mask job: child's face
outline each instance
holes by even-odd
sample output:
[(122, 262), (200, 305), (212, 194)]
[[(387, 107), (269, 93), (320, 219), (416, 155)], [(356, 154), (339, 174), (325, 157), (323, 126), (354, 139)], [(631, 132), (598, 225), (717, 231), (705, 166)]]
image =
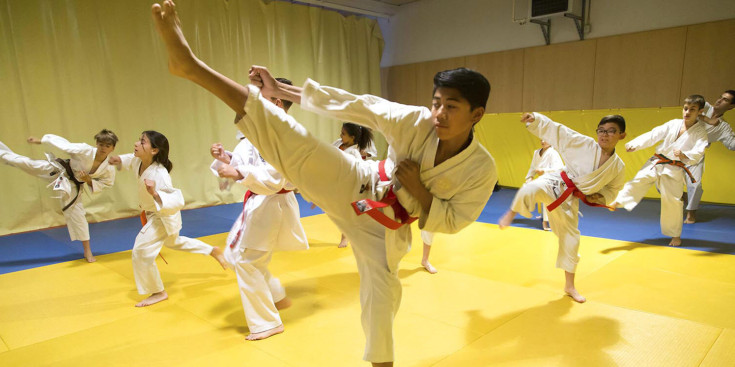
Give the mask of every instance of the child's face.
[(142, 134), (140, 139), (135, 143), (134, 150), (134, 156), (142, 159), (147, 158), (152, 158), (159, 150), (155, 148), (152, 148), (148, 137), (144, 134)]
[(439, 87), (434, 93), (432, 104), (432, 115), (434, 122), (435, 129), (440, 140), (450, 140), (454, 138), (467, 138), (474, 124), (478, 122), (484, 113), (484, 108), (476, 108), (472, 110), (468, 101), (455, 88)]
[(626, 134), (625, 132), (621, 132), (619, 127), (616, 123), (612, 122), (607, 122), (607, 123), (599, 125), (596, 131), (598, 144), (605, 150), (609, 150), (614, 149), (618, 141), (624, 138)]
[(347, 129), (342, 128), (341, 130), (340, 137), (342, 141), (343, 144), (347, 145), (351, 145), (355, 144), (354, 139), (354, 137), (348, 134), (346, 130)]
[(101, 155), (102, 159), (106, 158), (109, 154), (113, 152), (115, 148), (115, 146), (109, 143), (98, 141), (96, 143), (97, 150), (97, 154)]
[(695, 104), (685, 103), (682, 112), (683, 119), (684, 119), (686, 123), (692, 123), (696, 122), (697, 119), (700, 112), (700, 110), (699, 106)]

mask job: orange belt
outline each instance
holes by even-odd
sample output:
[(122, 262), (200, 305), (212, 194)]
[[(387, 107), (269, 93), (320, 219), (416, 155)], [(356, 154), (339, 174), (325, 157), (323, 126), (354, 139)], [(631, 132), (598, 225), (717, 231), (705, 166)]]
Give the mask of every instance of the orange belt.
[[(244, 194), (243, 205), (243, 211), (241, 215), (242, 219), (242, 223), (241, 227), (238, 231), (235, 238), (233, 240), (229, 245), (233, 249), (239, 241), (244, 228), (244, 224), (245, 206), (248, 200), (253, 196), (257, 195), (257, 194), (249, 190)], [(281, 189), (277, 194), (285, 194), (291, 192), (292, 190)]]
[(581, 192), (572, 181), (568, 177), (565, 171), (561, 171), (561, 176), (563, 180), (567, 186), (566, 190), (553, 202), (546, 207), (549, 212), (555, 209), (571, 195), (573, 195), (578, 198), (584, 203), (589, 206), (600, 207), (604, 207), (612, 211), (617, 210), (615, 208), (601, 204), (594, 203), (590, 202), (586, 199), (586, 195)]
[[(145, 213), (145, 211), (141, 211), (140, 216), (140, 218), (142, 226), (145, 226), (147, 222), (147, 217)], [(159, 251), (159, 255), (164, 262), (168, 265), (168, 263)]]
[(696, 181), (693, 175), (683, 162), (677, 160), (673, 160), (661, 154), (654, 154), (654, 158), (655, 157), (659, 159), (654, 165), (655, 166), (661, 164), (667, 164), (679, 167), (683, 169), (689, 176), (692, 183), (695, 183)]
[[(358, 216), (363, 214), (367, 214), (372, 218), (382, 225), (392, 230), (396, 230), (402, 226), (411, 223), (417, 219), (417, 217), (411, 217), (403, 206), (401, 205), (393, 191), (392, 184), (387, 193), (380, 201), (376, 201), (368, 199), (359, 200), (352, 203), (353, 208)], [(379, 173), (380, 181), (390, 181), (385, 170), (385, 160), (379, 162)], [(390, 218), (377, 209), (391, 206), (395, 214), (395, 218), (401, 220), (399, 222)]]

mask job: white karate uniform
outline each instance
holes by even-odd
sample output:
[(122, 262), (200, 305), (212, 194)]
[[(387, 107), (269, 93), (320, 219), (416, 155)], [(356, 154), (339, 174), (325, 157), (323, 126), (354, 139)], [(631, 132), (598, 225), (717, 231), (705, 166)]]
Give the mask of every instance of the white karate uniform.
[[(691, 211), (698, 210), (703, 192), (702, 181), (703, 173), (705, 166), (705, 157), (703, 156), (701, 161), (696, 164), (687, 166), (697, 182), (692, 183), (691, 180), (686, 180), (688, 196), (688, 201), (686, 209)], [(717, 125), (704, 124), (708, 139), (708, 143), (707, 147), (713, 143), (718, 141), (722, 143), (727, 149), (735, 151), (735, 136), (730, 125), (720, 118)], [(712, 117), (714, 111), (713, 107), (707, 102), (705, 113), (708, 117)]]
[[(674, 237), (680, 237), (683, 223), (683, 203), (681, 199), (685, 180), (690, 180), (683, 168), (668, 164), (654, 165), (659, 160), (654, 156), (645, 163), (641, 169), (631, 181), (627, 182), (616, 198), (616, 202), (629, 211), (633, 210), (654, 182), (661, 195), (661, 212), (660, 217), (661, 231), (665, 236)], [(684, 123), (684, 119), (675, 119), (654, 128), (650, 131), (637, 137), (626, 144), (626, 148), (639, 150), (652, 146), (661, 140), (661, 144), (656, 149), (656, 154), (660, 154), (670, 159), (675, 159), (674, 150), (679, 150), (689, 158), (681, 161), (690, 166), (702, 160), (707, 143), (707, 133), (704, 126), (704, 122), (698, 121), (680, 136), (678, 134)]]
[[(163, 246), (176, 250), (208, 255), (212, 252), (213, 247), (199, 240), (178, 235), (182, 225), (180, 210), (185, 204), (182, 192), (172, 186), (171, 177), (165, 167), (158, 163), (154, 162), (141, 174), (139, 169), (142, 163), (140, 159), (131, 154), (120, 155), (123, 169), (133, 170), (138, 178), (138, 185), (139, 207), (146, 213), (147, 221), (136, 237), (132, 253), (132, 261), (137, 290), (140, 295), (162, 292), (164, 288), (155, 260)], [(161, 199), (162, 204), (160, 206), (146, 190), (145, 179), (155, 181), (155, 189)]]
[[(115, 178), (115, 168), (106, 160), (101, 163), (94, 173), (89, 173), (93, 166), (97, 148), (84, 143), (71, 143), (62, 137), (46, 133), (41, 139), (42, 143), (60, 150), (68, 154), (70, 158), (70, 165), (75, 175), (81, 171), (87, 172), (92, 180), (92, 186), (85, 183), (80, 186), (79, 196), (72, 205), (62, 212), (65, 218), (71, 241), (86, 241), (90, 240), (89, 231), (89, 226), (85, 216), (86, 212), (83, 205), (81, 194), (85, 192), (95, 194), (113, 185)], [(55, 191), (60, 203), (60, 209), (68, 205), (77, 194), (77, 187), (70, 179), (66, 171), (62, 165), (55, 161), (56, 157), (52, 154), (46, 152), (47, 160), (34, 160), (24, 156), (16, 154), (8, 149), (0, 152), (0, 160), (27, 173), (51, 182), (49, 186)], [(82, 181), (77, 177), (77, 181)]]
[[(272, 276), (267, 267), (274, 251), (304, 250), (308, 248), (307, 237), (301, 224), (298, 203), (293, 192), (278, 194), (282, 189), (295, 190), (294, 186), (288, 182), (271, 165), (264, 161), (256, 149), (247, 139), (243, 139), (230, 154), (231, 158), (230, 165), (238, 171), (244, 178), (235, 182), (244, 186), (255, 195), (251, 196), (244, 205), (242, 213), (234, 224), (228, 236), (224, 256), (236, 273), (246, 320), (251, 333), (257, 333), (274, 328), (282, 324), (279, 313), (274, 304), (286, 298), (286, 293), (278, 278)], [(214, 173), (225, 164), (215, 159), (211, 167)]]
[[(538, 149), (534, 152), (531, 164), (528, 172), (525, 178), (528, 181), (533, 179), (536, 175), (536, 171), (540, 170), (546, 173), (552, 173), (559, 172), (565, 169), (564, 163), (560, 155), (553, 147), (550, 147), (541, 155), (542, 148)], [(548, 211), (545, 205), (541, 204), (542, 220), (546, 222), (548, 219)]]
[[(566, 164), (565, 171), (570, 179), (583, 194), (588, 195), (599, 193), (604, 197), (606, 203), (611, 203), (625, 182), (624, 171), (625, 167), (622, 160), (615, 152), (603, 165), (599, 164), (603, 151), (595, 139), (581, 134), (538, 113), (534, 113), (535, 120), (527, 125), (529, 131), (556, 148)], [(553, 232), (559, 238), (559, 248), (556, 266), (570, 273), (575, 273), (579, 258), (580, 233), (578, 226), (579, 199), (571, 194), (563, 203), (549, 213), (549, 223)], [(536, 179), (523, 185), (518, 191), (511, 205), (511, 210), (525, 217), (531, 217), (531, 212), (538, 201), (548, 206), (557, 199), (567, 187), (561, 176), (561, 171), (545, 173)]]
[(431, 246), (433, 243), (434, 237), (434, 233), (429, 231), (421, 230), (421, 236), (423, 243), (429, 246)]
[[(351, 241), (361, 279), (360, 290), (363, 329), (367, 340), (364, 358), (372, 362), (385, 362), (394, 360), (392, 328), (393, 320), (400, 304), (401, 286), (398, 276), (399, 262), (409, 249), (411, 237), (409, 225), (390, 231), (367, 215), (356, 215), (350, 203), (365, 198), (380, 200), (391, 184), (378, 182), (378, 162), (352, 159), (314, 137), (291, 117), (260, 95), (260, 91), (251, 84), (245, 108), (246, 114), (236, 125), (258, 149), (264, 158), (322, 209)], [(397, 198), (410, 215), (419, 217), (419, 227), (431, 231), (454, 233), (467, 226), (478, 218), (497, 180), (494, 161), (488, 152), (473, 138), (469, 146), (455, 156), (435, 167), (434, 161), (439, 141), (432, 120), (431, 112), (427, 108), (401, 105), (370, 95), (356, 96), (339, 89), (322, 86), (308, 79), (301, 97), (302, 109), (345, 121), (350, 121), (381, 132), (389, 143), (386, 172), (392, 181), (395, 162), (410, 159), (419, 163), (421, 181), (434, 196), (429, 213), (423, 213), (417, 200), (405, 190), (394, 188)], [(393, 219), (393, 210), (389, 206), (381, 211)]]

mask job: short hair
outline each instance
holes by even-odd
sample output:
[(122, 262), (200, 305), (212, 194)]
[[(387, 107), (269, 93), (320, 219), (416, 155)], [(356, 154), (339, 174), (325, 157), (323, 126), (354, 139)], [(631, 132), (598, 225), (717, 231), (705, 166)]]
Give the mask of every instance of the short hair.
[(731, 100), (731, 104), (735, 104), (735, 90), (730, 90), (732, 89), (724, 91), (724, 93), (730, 94), (733, 98)]
[(626, 131), (626, 123), (624, 118), (620, 115), (608, 115), (603, 117), (600, 121), (598, 125), (598, 127), (607, 123), (614, 123), (619, 126), (618, 127), (621, 133)]
[(699, 109), (703, 109), (705, 106), (705, 100), (703, 96), (701, 95), (696, 94), (685, 97), (684, 104), (697, 104)]
[(478, 107), (486, 107), (491, 88), (490, 84), (486, 78), (481, 74), (475, 71), (462, 67), (455, 69), (447, 70), (439, 72), (434, 76), (434, 87), (432, 94), (440, 87), (453, 88), (458, 90), (461, 96), (468, 101), (472, 110)]
[[(283, 104), (285, 112), (286, 111), (292, 106), (293, 103), (294, 102), (282, 99), (281, 100)], [(288, 79), (278, 77), (280, 78), (275, 78), (277, 81), (288, 85), (293, 85), (292, 81)]]
[(104, 129), (97, 133), (94, 137), (95, 141), (99, 143), (111, 144), (114, 148), (115, 147), (117, 142), (118, 142), (118, 138), (115, 133), (110, 130), (106, 129)]

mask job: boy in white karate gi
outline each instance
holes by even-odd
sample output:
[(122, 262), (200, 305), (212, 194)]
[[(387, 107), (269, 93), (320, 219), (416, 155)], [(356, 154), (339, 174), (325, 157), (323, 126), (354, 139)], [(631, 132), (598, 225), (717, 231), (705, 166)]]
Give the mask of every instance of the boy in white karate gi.
[[(729, 124), (722, 119), (724, 113), (731, 109), (735, 108), (735, 90), (726, 90), (716, 102), (714, 106), (706, 102), (704, 112), (700, 117), (700, 120), (706, 122), (705, 127), (708, 137), (708, 146), (715, 142), (721, 142), (727, 149), (735, 151), (735, 136)], [(702, 183), (701, 182), (705, 166), (704, 155), (699, 163), (687, 167), (692, 174), (695, 182), (691, 180), (687, 180), (687, 192), (684, 197), (688, 198), (686, 206), (687, 215), (684, 223), (692, 224), (696, 222), (696, 211), (698, 210), (703, 191)]]
[[(291, 302), (278, 278), (272, 276), (267, 267), (274, 251), (307, 250), (308, 246), (306, 235), (301, 224), (298, 203), (293, 192), (295, 187), (284, 179), (271, 165), (264, 161), (257, 150), (243, 135), (241, 141), (232, 152), (226, 152), (219, 143), (213, 145), (209, 152), (215, 159), (211, 168), (217, 176), (231, 179), (248, 189), (243, 204), (243, 211), (234, 224), (227, 238), (225, 252), (225, 258), (236, 273), (244, 311), (250, 333), (246, 340), (260, 340), (285, 331), (278, 311), (290, 306)], [(277, 99), (272, 102), (287, 112), (292, 102)], [(278, 78), (280, 82), (291, 84), (288, 79)]]
[[(398, 272), (399, 261), (409, 249), (411, 218), (419, 217), (419, 228), (453, 234), (478, 219), (496, 181), (494, 160), (472, 135), (472, 127), (482, 118), (489, 91), (489, 82), (479, 74), (463, 68), (436, 74), (432, 109), (396, 104), (371, 95), (357, 96), (335, 88), (323, 87), (309, 79), (303, 88), (276, 83), (265, 68), (252, 67), (250, 81), (260, 86), (241, 86), (213, 70), (193, 55), (181, 31), (172, 2), (167, 0), (162, 6), (153, 5), (153, 19), (169, 53), (169, 72), (195, 82), (216, 95), (242, 117), (237, 126), (269, 162), (313, 202), (323, 209), (351, 241), (361, 279), (360, 294), (363, 327), (367, 341), (364, 358), (375, 366), (392, 366), (394, 358), (392, 324), (400, 303), (401, 288)], [(350, 121), (380, 131), (389, 142), (388, 159), (382, 162), (354, 160), (310, 135), (302, 126), (267, 99), (273, 97), (300, 103), (304, 109), (344, 121)]]
[(682, 196), (685, 180), (695, 180), (686, 166), (696, 164), (702, 159), (707, 144), (707, 133), (703, 123), (698, 120), (700, 112), (705, 107), (705, 99), (699, 95), (691, 95), (685, 99), (682, 112), (683, 118), (671, 120), (637, 137), (626, 144), (626, 151), (631, 152), (649, 147), (661, 141), (661, 144), (656, 147), (655, 154), (645, 163), (641, 169), (631, 181), (627, 182), (616, 198), (613, 206), (622, 207), (629, 211), (633, 210), (641, 200), (651, 185), (655, 184), (661, 195), (661, 209), (660, 218), (661, 232), (666, 236), (672, 237), (669, 246), (679, 246), (681, 242), (681, 234), (683, 222), (682, 212), (683, 208)]
[(591, 206), (604, 206), (613, 200), (625, 182), (623, 162), (614, 150), (617, 142), (626, 136), (624, 118), (619, 115), (609, 115), (602, 118), (597, 127), (597, 140), (581, 134), (538, 113), (523, 115), (521, 122), (525, 123), (529, 131), (556, 148), (566, 164), (565, 170), (545, 173), (536, 179), (526, 183), (517, 191), (509, 211), (502, 216), (498, 224), (501, 229), (508, 227), (517, 213), (530, 218), (532, 210), (538, 202), (545, 204), (549, 211), (549, 220), (552, 232), (560, 239), (556, 267), (565, 270), (565, 284), (564, 291), (577, 302), (582, 303), (587, 300), (577, 290), (575, 284), (575, 273), (579, 258), (580, 232), (578, 228), (579, 199)]
[(83, 143), (71, 143), (67, 140), (57, 135), (47, 134), (40, 139), (33, 137), (28, 137), (28, 142), (32, 144), (42, 144), (59, 149), (69, 155), (69, 159), (56, 158), (53, 154), (46, 153), (47, 160), (34, 160), (15, 153), (0, 141), (0, 161), (20, 169), (29, 174), (51, 182), (49, 186), (58, 192), (62, 211), (72, 241), (81, 241), (84, 249), (84, 257), (88, 263), (96, 261), (91, 250), (90, 244), (89, 225), (86, 219), (84, 207), (80, 196), (82, 192), (96, 194), (113, 185), (115, 178), (115, 168), (108, 163), (108, 156), (115, 148), (118, 138), (112, 131), (104, 129), (95, 135), (96, 147)]
[[(540, 176), (547, 172), (557, 172), (565, 169), (564, 164), (562, 159), (558, 152), (549, 144), (542, 139), (540, 140), (541, 148), (535, 151), (534, 152), (529, 170), (525, 178), (525, 183), (532, 181), (535, 177)], [(548, 221), (548, 211), (542, 203), (539, 207), (539, 210), (542, 214), (542, 228), (548, 232), (550, 229)]]

